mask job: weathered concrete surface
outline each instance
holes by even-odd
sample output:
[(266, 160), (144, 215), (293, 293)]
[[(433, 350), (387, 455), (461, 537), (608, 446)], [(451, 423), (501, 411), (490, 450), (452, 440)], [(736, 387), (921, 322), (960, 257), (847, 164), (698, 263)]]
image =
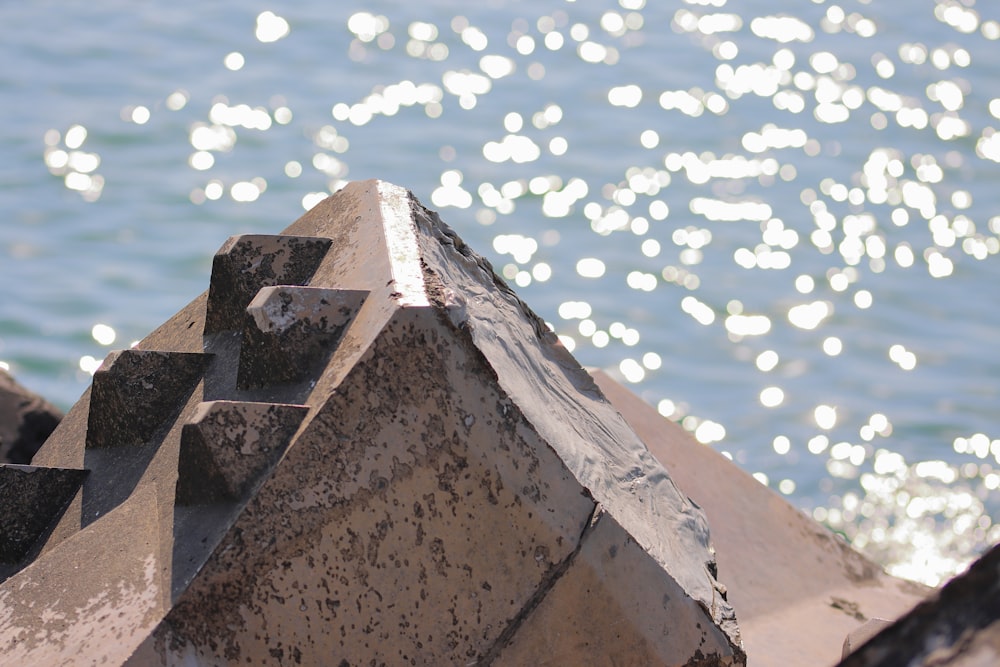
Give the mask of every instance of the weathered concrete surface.
[(27, 465), (9, 464), (0, 467), (0, 505), (4, 510), (0, 517), (0, 535), (4, 536), (0, 544), (0, 572), (18, 565), (27, 557), (37, 543), (55, 524), (57, 520), (79, 489), (86, 475), (85, 471), (73, 469), (45, 468)]
[(242, 388), (302, 380), (315, 369), (324, 367), (350, 322), (362, 306), (367, 295), (367, 291), (329, 289), (309, 287), (270, 286), (262, 288), (247, 307), (241, 345), (238, 385)]
[(604, 393), (646, 443), (655, 457), (671, 472), (672, 479), (707, 513), (720, 574), (738, 618), (748, 661), (753, 666), (811, 667), (836, 664), (840, 658), (845, 637), (873, 616), (895, 620), (930, 593), (925, 587), (886, 575), (877, 565), (849, 547), (844, 541), (808, 517), (711, 448), (698, 443), (679, 426), (662, 418), (656, 410), (600, 371), (593, 375)]
[(180, 445), (176, 502), (181, 505), (204, 505), (223, 500), (235, 501), (250, 494), (255, 484), (277, 463), (308, 410), (306, 406), (230, 401), (211, 401), (200, 404), (192, 420), (183, 426)]
[(0, 368), (0, 463), (29, 464), (34, 455), (58, 424), (62, 417), (62, 412), (43, 398), (19, 384), (6, 370)]
[(94, 374), (85, 447), (94, 449), (133, 446), (150, 441), (160, 427), (171, 422), (200, 378), (208, 360), (205, 354), (131, 349), (111, 352)]
[(143, 486), (118, 508), (49, 550), (24, 570), (0, 585), (0, 663), (3, 667), (123, 664), (164, 615), (169, 604), (169, 583), (163, 580), (158, 548), (161, 532), (156, 513), (149, 510), (156, 507), (155, 491)]
[[(705, 517), (680, 491), (617, 411), (542, 323), (449, 228), (397, 186), (371, 181), (352, 184), (305, 215), (280, 237), (239, 237), (226, 243), (215, 258), (211, 288), (131, 350), (111, 358), (35, 459), (39, 466), (88, 469), (89, 475), (43, 543), (31, 546), (40, 556), (0, 585), (0, 651), (37, 664), (168, 664), (520, 664), (525, 661), (573, 664), (729, 665), (745, 662), (734, 614), (716, 574)], [(77, 588), (64, 571), (71, 548), (88, 572)], [(58, 572), (69, 588), (51, 599), (42, 583)], [(89, 611), (98, 603), (114, 610), (97, 620)]]
[[(705, 613), (676, 582), (659, 575), (660, 567), (611, 516), (598, 509), (581, 542), (578, 553), (551, 589), (526, 616), (494, 664), (515, 667), (523, 665), (631, 665), (637, 667), (665, 664), (664, 656), (684, 655), (690, 657), (684, 664), (693, 666), (721, 664), (711, 647), (726, 640), (718, 628), (705, 629), (701, 624)], [(628, 647), (628, 650), (609, 652), (608, 647)]]
[(920, 604), (892, 625), (882, 631), (843, 660), (838, 667), (994, 667), (1000, 664), (1000, 545), (997, 545), (980, 558), (964, 573), (953, 579), (931, 597)]

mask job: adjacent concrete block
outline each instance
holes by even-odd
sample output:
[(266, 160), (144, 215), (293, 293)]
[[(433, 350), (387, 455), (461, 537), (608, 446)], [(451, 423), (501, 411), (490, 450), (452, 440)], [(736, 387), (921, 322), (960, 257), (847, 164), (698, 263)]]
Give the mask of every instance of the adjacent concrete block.
[(850, 632), (845, 639), (842, 649), (842, 657), (846, 657), (872, 638), (884, 629), (892, 624), (891, 620), (880, 618), (872, 618)]
[[(303, 216), (280, 237), (236, 237), (219, 251), (208, 296), (201, 296), (131, 350), (110, 358), (41, 457), (50, 465), (82, 460), (93, 472), (83, 485), (82, 520), (60, 524), (59, 543), (47, 544), (32, 566), (0, 585), (0, 601), (44, 590), (38, 577), (63, 568), (70, 543), (89, 566), (87, 583), (68, 580), (60, 599), (76, 600), (104, 589), (115, 610), (96, 618), (44, 599), (43, 606), (61, 614), (36, 618), (23, 599), (0, 615), (0, 645), (17, 646), (22, 664), (62, 662), (146, 665), (339, 664), (592, 664), (745, 665), (734, 613), (718, 580), (705, 515), (684, 494), (548, 328), (454, 232), (400, 187), (371, 180), (350, 185)], [(133, 586), (139, 557), (148, 576), (148, 596), (121, 596), (123, 571)], [(52, 644), (18, 644), (26, 628)], [(94, 635), (122, 637), (114, 646), (79, 639)], [(153, 519), (132, 531), (124, 520), (144, 513)], [(119, 529), (97, 549), (94, 534)], [(73, 641), (57, 631), (67, 624), (74, 628)]]
[(60, 410), (38, 395), (17, 383), (7, 371), (0, 369), (0, 463), (29, 464), (35, 453), (59, 423), (63, 416)]
[(277, 285), (306, 285), (333, 242), (328, 238), (246, 234), (229, 238), (217, 252), (214, 258), (205, 317), (204, 331), (206, 335), (226, 330), (239, 329), (243, 324), (243, 318), (246, 307), (262, 287)]
[(870, 617), (898, 618), (931, 593), (922, 585), (888, 576), (877, 564), (851, 548), (844, 540), (802, 512), (774, 490), (763, 485), (711, 447), (705, 447), (679, 425), (662, 417), (653, 407), (599, 370), (593, 374), (601, 389), (667, 469), (675, 481), (705, 513), (710, 524), (720, 578), (727, 588), (727, 599), (736, 612), (750, 667), (811, 667), (834, 664), (841, 659), (844, 638)]
[(987, 552), (966, 571), (949, 582), (935, 594), (845, 657), (838, 667), (990, 667), (1000, 664), (1000, 544)]

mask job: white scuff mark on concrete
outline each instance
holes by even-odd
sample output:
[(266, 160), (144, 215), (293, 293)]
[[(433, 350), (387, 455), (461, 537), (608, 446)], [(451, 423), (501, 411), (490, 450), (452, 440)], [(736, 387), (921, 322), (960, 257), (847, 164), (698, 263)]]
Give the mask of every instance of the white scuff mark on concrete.
[(401, 305), (414, 307), (429, 306), (422, 271), (414, 224), (411, 213), (408, 193), (404, 188), (379, 180), (378, 188), (383, 226), (396, 291), (402, 295), (399, 301)]

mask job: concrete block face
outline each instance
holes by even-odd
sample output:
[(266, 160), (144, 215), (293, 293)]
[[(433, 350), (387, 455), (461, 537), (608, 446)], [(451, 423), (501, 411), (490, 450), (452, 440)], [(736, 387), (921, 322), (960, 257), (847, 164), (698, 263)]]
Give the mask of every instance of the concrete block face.
[[(704, 514), (683, 495), (598, 388), (528, 307), (450, 229), (401, 187), (372, 181), (352, 184), (305, 214), (280, 236), (235, 236), (216, 254), (210, 288), (136, 347), (109, 357), (84, 396), (38, 454), (46, 466), (91, 470), (32, 564), (0, 584), (0, 601), (14, 600), (10, 616), (0, 606), (0, 645), (16, 646), (23, 664), (64, 664), (253, 665), (541, 664), (550, 657), (566, 664), (599, 664), (605, 657), (626, 664), (739, 665), (746, 663), (733, 612), (717, 579)], [(19, 590), (44, 596), (43, 578), (58, 574), (70, 589), (41, 604), (53, 612), (37, 620)], [(65, 576), (71, 547), (79, 559), (107, 559), (84, 584)], [(114, 609), (103, 617), (65, 610), (62, 600), (74, 600), (79, 611), (93, 609), (92, 598)], [(122, 636), (116, 646), (80, 638)], [(51, 642), (22, 643), (29, 630)], [(59, 623), (74, 627), (73, 639), (58, 634)]]
[(875, 636), (879, 632), (892, 624), (891, 620), (880, 618), (871, 618), (850, 632), (845, 638), (842, 648), (842, 657), (846, 657)]
[(26, 569), (0, 585), (0, 664), (13, 667), (69, 665), (122, 665), (151, 632), (166, 612), (169, 604), (169, 587), (163, 580), (162, 560), (158, 554), (161, 526), (156, 512), (157, 496), (152, 488), (142, 487), (122, 505), (48, 550)]
[(180, 443), (176, 503), (183, 505), (209, 504), (220, 501), (234, 501), (247, 496), (254, 486), (281, 457), (308, 410), (307, 406), (228, 401), (212, 401), (201, 404), (192, 420), (183, 426)]
[(983, 667), (1000, 664), (1000, 545), (995, 545), (970, 566), (966, 572), (954, 578), (932, 596), (919, 604), (908, 613), (858, 646), (839, 663), (839, 667)]
[(92, 387), (86, 442), (87, 448), (106, 448), (132, 446), (149, 441), (161, 426), (171, 421), (185, 402), (204, 372), (209, 359), (205, 354), (155, 351), (132, 349), (110, 353), (95, 374)]
[(614, 407), (610, 405), (587, 372), (582, 369), (543, 322), (493, 271), (488, 261), (476, 254), (433, 212), (414, 202), (412, 213), (420, 255), (429, 269), (424, 275), (427, 297), (461, 328), (469, 331), (475, 345), (489, 361), (499, 386), (517, 402), (527, 418), (608, 513), (615, 517), (689, 595), (709, 609), (736, 646), (739, 642), (735, 616), (716, 580), (706, 517), (686, 497)]
[(214, 257), (205, 316), (204, 333), (209, 334), (241, 328), (246, 307), (262, 287), (277, 285), (306, 285), (331, 246), (331, 240), (327, 238), (305, 237), (285, 235), (246, 235), (233, 236), (225, 242)]

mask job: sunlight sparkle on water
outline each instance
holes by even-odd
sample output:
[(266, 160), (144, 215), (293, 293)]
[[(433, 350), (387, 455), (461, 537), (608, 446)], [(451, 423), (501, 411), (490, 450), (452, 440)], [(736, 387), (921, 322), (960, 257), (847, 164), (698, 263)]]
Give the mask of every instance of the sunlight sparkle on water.
[(94, 340), (101, 345), (106, 346), (112, 345), (116, 339), (116, 332), (111, 326), (100, 323), (93, 326), (91, 333)]
[(291, 30), (287, 20), (275, 14), (274, 12), (268, 10), (259, 14), (256, 19), (255, 36), (261, 43), (268, 43), (277, 41), (287, 36)]
[(772, 386), (762, 390), (759, 397), (761, 404), (765, 407), (772, 408), (781, 405), (784, 401), (785, 396), (784, 392), (780, 387)]

